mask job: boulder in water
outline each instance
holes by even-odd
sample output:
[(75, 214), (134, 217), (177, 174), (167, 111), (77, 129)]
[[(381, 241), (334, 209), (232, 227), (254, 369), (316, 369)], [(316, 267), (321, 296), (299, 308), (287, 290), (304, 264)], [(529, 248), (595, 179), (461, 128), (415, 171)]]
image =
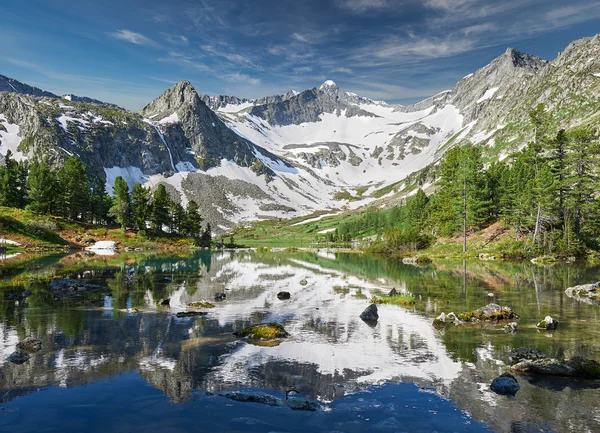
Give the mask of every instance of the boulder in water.
[(533, 360), (546, 359), (549, 357), (539, 350), (521, 347), (511, 351), (508, 356), (508, 361), (510, 365), (516, 364), (523, 360)]
[(286, 300), (290, 299), (291, 295), (289, 292), (285, 291), (280, 291), (282, 292), (277, 293), (277, 295), (276, 295), (279, 300)]
[(18, 349), (23, 350), (30, 352), (34, 352), (38, 351), (42, 348), (42, 344), (41, 340), (31, 337), (26, 337), (23, 341), (19, 342), (16, 346)]
[(515, 322), (511, 322), (505, 326), (504, 329), (506, 333), (515, 333), (517, 332), (518, 324)]
[(360, 318), (364, 321), (369, 324), (375, 324), (378, 320), (379, 316), (378, 315), (378, 309), (376, 304), (371, 304), (360, 314)]
[(170, 306), (170, 298), (165, 298), (167, 299), (163, 299), (159, 301), (159, 305), (162, 306)]
[(308, 283), (309, 282), (305, 279), (303, 279), (298, 283), (302, 286), (306, 286)]
[(398, 295), (398, 293), (394, 287), (388, 294), (389, 298), (390, 297)]
[(572, 287), (566, 289), (567, 296), (571, 297), (583, 302), (596, 305), (600, 304), (600, 282), (596, 282), (596, 283), (580, 285)]
[(30, 359), (31, 355), (23, 350), (17, 349), (17, 350), (7, 357), (6, 356), (6, 360), (15, 364), (22, 364), (26, 362), (26, 361)]
[(200, 316), (204, 316), (208, 314), (207, 312), (199, 311), (183, 311), (185, 312), (180, 312), (176, 313), (176, 317), (178, 318), (193, 317)]
[(547, 316), (535, 326), (538, 328), (548, 330), (555, 330), (557, 327), (559, 323), (558, 321), (554, 319), (550, 316)]
[(509, 306), (501, 306), (495, 303), (491, 303), (476, 310), (463, 313), (458, 315), (458, 319), (463, 322), (470, 323), (477, 323), (485, 321), (494, 322), (494, 323), (505, 320), (512, 320), (520, 318)]
[(511, 373), (505, 373), (500, 376), (494, 379), (490, 385), (490, 389), (496, 393), (502, 395), (509, 395), (513, 396), (519, 391), (520, 387), (516, 379)]
[(293, 410), (306, 411), (317, 411), (320, 407), (318, 403), (305, 400), (295, 399), (282, 399), (267, 395), (258, 395), (234, 392), (236, 393), (227, 393), (222, 396), (238, 402), (246, 402), (264, 404), (270, 406), (283, 407), (287, 407)]
[(226, 299), (226, 294), (224, 293), (216, 293), (214, 297), (215, 301), (222, 301)]

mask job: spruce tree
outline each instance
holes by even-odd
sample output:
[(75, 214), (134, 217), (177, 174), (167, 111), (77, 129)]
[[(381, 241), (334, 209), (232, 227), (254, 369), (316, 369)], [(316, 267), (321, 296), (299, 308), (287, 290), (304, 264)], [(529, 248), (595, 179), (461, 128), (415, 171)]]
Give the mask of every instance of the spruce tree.
[(90, 222), (96, 224), (103, 224), (107, 222), (108, 213), (112, 205), (112, 201), (106, 190), (106, 182), (104, 178), (94, 177), (91, 182), (90, 203)]
[(35, 212), (47, 214), (52, 214), (56, 213), (57, 207), (57, 200), (59, 199), (58, 182), (57, 177), (55, 172), (51, 170), (48, 160), (44, 159), (42, 160), (34, 160), (30, 163), (27, 181), (27, 186), (29, 202), (27, 208)]
[(187, 206), (186, 213), (186, 217), (184, 227), (184, 233), (192, 237), (197, 238), (201, 237), (202, 233), (202, 218), (199, 212), (199, 206), (194, 200), (190, 200)]
[(158, 233), (163, 232), (163, 225), (169, 225), (169, 209), (171, 201), (163, 184), (159, 184), (153, 195), (153, 198), (151, 208), (151, 221), (153, 229)]
[(146, 224), (150, 216), (150, 191), (137, 182), (133, 188), (131, 196), (132, 206), (132, 216), (133, 222), (137, 230), (146, 230)]
[(23, 176), (22, 172), (25, 167), (12, 158), (12, 153), (10, 149), (8, 149), (0, 164), (0, 205), (10, 207), (21, 208), (25, 206), (26, 198), (26, 186), (23, 181)]
[(87, 211), (89, 204), (89, 186), (86, 173), (86, 167), (79, 158), (73, 156), (68, 158), (64, 166), (58, 171), (58, 178), (59, 188), (61, 192), (61, 199), (60, 204), (62, 216), (75, 220), (80, 219)]
[(131, 200), (129, 192), (129, 188), (125, 180), (119, 175), (115, 180), (113, 188), (113, 195), (112, 206), (109, 211), (109, 215), (115, 218), (116, 222), (120, 225), (122, 230), (126, 230), (131, 220)]

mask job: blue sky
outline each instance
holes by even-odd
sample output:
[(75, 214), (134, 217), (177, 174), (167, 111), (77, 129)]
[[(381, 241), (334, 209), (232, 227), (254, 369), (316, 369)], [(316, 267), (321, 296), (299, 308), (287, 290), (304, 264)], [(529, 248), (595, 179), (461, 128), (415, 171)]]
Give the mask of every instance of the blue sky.
[(572, 40), (593, 35), (600, 30), (600, 1), (563, 0), (261, 0), (102, 0), (3, 0), (0, 10), (0, 73), (59, 94), (74, 93), (112, 102), (136, 111), (180, 79), (189, 79), (200, 93), (229, 94), (251, 98), (309, 88), (331, 78), (347, 91), (391, 102), (414, 102), (451, 87), (456, 81), (500, 55), (508, 46), (550, 60)]

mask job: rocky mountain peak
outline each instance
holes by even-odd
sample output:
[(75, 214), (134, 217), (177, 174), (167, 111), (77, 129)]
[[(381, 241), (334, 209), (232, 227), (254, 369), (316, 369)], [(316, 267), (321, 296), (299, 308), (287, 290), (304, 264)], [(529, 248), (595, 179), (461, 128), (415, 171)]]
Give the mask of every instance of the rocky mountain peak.
[(145, 117), (151, 117), (156, 115), (175, 112), (184, 106), (195, 106), (202, 103), (193, 85), (187, 80), (182, 80), (167, 90), (160, 96), (142, 109), (141, 114)]
[(339, 89), (339, 88), (335, 82), (331, 80), (326, 80), (319, 88), (320, 90), (333, 89)]
[(514, 67), (524, 68), (536, 71), (542, 68), (547, 62), (536, 56), (523, 53), (511, 47), (510, 47), (497, 59), (500, 63)]

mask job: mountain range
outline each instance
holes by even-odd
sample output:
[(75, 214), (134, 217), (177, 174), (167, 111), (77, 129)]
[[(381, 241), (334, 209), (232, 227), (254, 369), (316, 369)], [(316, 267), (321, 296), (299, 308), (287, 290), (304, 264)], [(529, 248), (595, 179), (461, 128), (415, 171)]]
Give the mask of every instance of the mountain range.
[(137, 181), (150, 186), (164, 183), (173, 198), (184, 203), (192, 199), (200, 203), (205, 217), (219, 233), (241, 223), (268, 218), (285, 218), (326, 210), (335, 210), (400, 199), (410, 191), (419, 172), (418, 186), (426, 187), (436, 179), (422, 170), (433, 166), (451, 146), (470, 142), (481, 147), (487, 162), (504, 158), (527, 143), (533, 135), (527, 111), (543, 102), (558, 127), (565, 128), (580, 124), (600, 125), (600, 35), (573, 42), (551, 62), (510, 48), (487, 65), (462, 79), (451, 88), (418, 103), (405, 106), (376, 101), (345, 91), (331, 80), (311, 89), (256, 99), (198, 94), (189, 80), (177, 83), (137, 113), (85, 97), (70, 95), (61, 97), (0, 75), (0, 153), (4, 155), (9, 148), (18, 159), (46, 155), (58, 166), (74, 154), (83, 160), (91, 174), (106, 178), (109, 192), (117, 176), (123, 176), (131, 186)]

